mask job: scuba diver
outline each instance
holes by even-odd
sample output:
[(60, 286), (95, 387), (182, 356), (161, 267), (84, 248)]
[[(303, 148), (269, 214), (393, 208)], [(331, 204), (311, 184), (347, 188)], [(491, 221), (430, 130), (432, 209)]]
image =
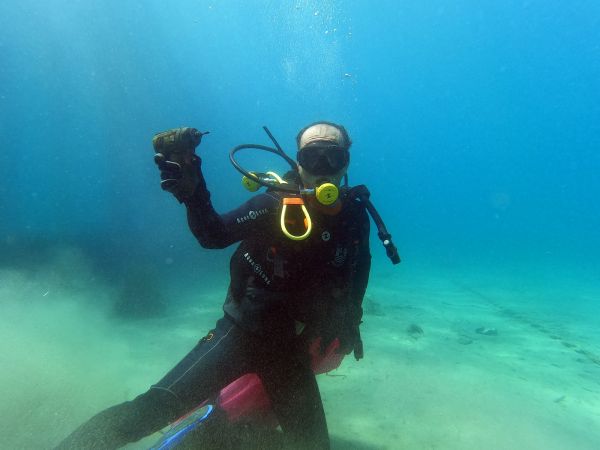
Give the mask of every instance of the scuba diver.
[[(365, 186), (348, 187), (346, 173), (349, 166), (351, 139), (343, 126), (328, 122), (316, 122), (301, 130), (297, 136), (297, 161), (287, 156), (265, 126), (275, 148), (252, 144), (236, 146), (230, 153), (232, 164), (244, 175), (243, 184), (253, 192), (264, 186), (268, 189), (230, 212), (220, 215), (213, 207), (201, 168), (201, 158), (194, 152), (204, 134), (192, 128), (180, 128), (157, 134), (154, 139), (155, 161), (160, 171), (162, 188), (171, 193), (186, 207), (189, 227), (203, 248), (222, 249), (239, 242), (230, 262), (230, 282), (223, 308), (224, 315), (210, 332), (163, 378), (135, 399), (104, 410), (79, 427), (59, 445), (59, 449), (117, 448), (160, 430), (201, 405), (216, 404), (201, 417), (203, 421), (209, 413), (220, 426), (218, 434), (227, 434), (224, 394), (228, 387), (254, 376), (248, 383), (258, 383), (267, 398), (268, 406), (282, 431), (283, 448), (302, 449), (329, 449), (330, 444), (325, 416), (315, 374), (336, 367), (344, 356), (352, 352), (357, 361), (363, 358), (363, 346), (359, 329), (362, 319), (362, 303), (369, 277), (371, 261), (369, 242), (370, 228), (369, 213), (377, 225), (379, 237), (394, 265), (400, 261), (391, 237), (369, 199), (369, 193)], [(235, 159), (237, 151), (256, 149), (278, 154), (290, 164), (291, 170), (281, 177), (273, 172), (262, 173), (250, 172), (240, 166)], [(331, 361), (320, 366), (324, 356)], [(250, 446), (238, 442), (239, 448)]]

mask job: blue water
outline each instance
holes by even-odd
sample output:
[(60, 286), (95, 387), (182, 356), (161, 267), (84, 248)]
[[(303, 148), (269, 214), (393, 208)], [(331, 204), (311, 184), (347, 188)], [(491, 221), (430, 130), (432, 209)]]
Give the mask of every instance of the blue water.
[[(60, 271), (61, 287), (117, 286), (129, 277), (156, 281), (152, 288), (173, 304), (192, 305), (208, 280), (215, 284), (214, 314), (207, 323), (216, 318), (227, 281), (227, 262), (230, 251), (212, 252), (200, 248), (187, 230), (183, 208), (160, 188), (151, 145), (152, 134), (172, 127), (191, 126), (211, 132), (200, 145), (204, 171), (216, 209), (225, 212), (249, 198), (228, 160), (228, 149), (242, 142), (270, 144), (261, 127), (267, 125), (290, 155), (295, 155), (295, 133), (315, 119), (344, 123), (352, 138), (350, 184), (367, 183), (405, 262), (393, 268), (373, 235), (374, 264), (370, 292), (389, 287), (387, 302), (406, 301), (411, 277), (417, 280), (410, 293), (428, 286), (428, 279), (468, 279), (470, 288), (483, 289), (488, 300), (505, 298), (497, 292), (507, 288), (533, 317), (542, 313), (553, 324), (574, 310), (578, 314), (569, 331), (581, 326), (577, 344), (600, 354), (600, 336), (582, 332), (600, 324), (595, 307), (600, 291), (600, 176), (600, 5), (597, 1), (509, 0), (500, 2), (454, 1), (175, 1), (39, 1), (26, 0), (0, 5), (0, 181), (0, 269), (15, 275), (0, 300), (8, 302), (27, 291), (21, 283)], [(266, 155), (244, 160), (260, 169), (285, 166)], [(114, 300), (87, 295), (82, 302), (109, 304)], [(36, 445), (55, 445), (64, 429)], [(76, 254), (72, 259), (55, 256), (65, 249)], [(597, 407), (588, 422), (600, 424)], [(166, 372), (170, 362), (156, 368), (156, 375)], [(64, 419), (71, 425), (84, 417)], [(131, 395), (144, 388), (134, 384)], [(82, 260), (89, 267), (82, 276)]]

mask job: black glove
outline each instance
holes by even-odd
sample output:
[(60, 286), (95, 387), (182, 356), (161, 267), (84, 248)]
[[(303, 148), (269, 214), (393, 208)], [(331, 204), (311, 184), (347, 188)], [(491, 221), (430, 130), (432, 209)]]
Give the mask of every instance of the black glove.
[(155, 153), (154, 160), (160, 170), (161, 182), (161, 188), (173, 194), (177, 199), (181, 203), (190, 198), (198, 186), (204, 181), (200, 170), (201, 164), (201, 159), (196, 155), (191, 156), (191, 164), (183, 167), (178, 163), (167, 160), (162, 153)]
[(359, 360), (364, 358), (364, 349), (362, 340), (360, 336), (360, 331), (358, 331), (358, 338), (355, 342), (353, 351), (356, 361), (360, 361)]
[(321, 354), (325, 354), (326, 350), (337, 337), (340, 341), (340, 345), (336, 352), (337, 353), (341, 353), (346, 355), (353, 352), (354, 356), (357, 361), (364, 357), (363, 345), (360, 334), (359, 325), (345, 326), (338, 330), (328, 327), (320, 333), (321, 338), (320, 345)]
[(355, 359), (358, 361), (364, 357), (364, 353), (363, 344), (360, 333), (359, 324), (357, 324), (346, 328), (340, 337), (340, 351), (342, 351), (346, 354), (353, 352)]

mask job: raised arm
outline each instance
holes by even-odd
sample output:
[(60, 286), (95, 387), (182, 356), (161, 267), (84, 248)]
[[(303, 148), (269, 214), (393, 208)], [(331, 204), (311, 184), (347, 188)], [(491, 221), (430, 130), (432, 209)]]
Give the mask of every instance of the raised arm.
[(255, 233), (269, 231), (279, 207), (279, 197), (269, 193), (257, 195), (233, 211), (222, 215), (218, 214), (213, 207), (201, 168), (201, 158), (195, 154), (195, 147), (199, 144), (202, 133), (190, 128), (180, 128), (157, 134), (153, 141), (156, 152), (154, 160), (160, 171), (162, 189), (174, 195), (179, 202), (186, 204), (189, 227), (202, 246), (206, 248), (224, 248)]
[(222, 215), (218, 214), (213, 207), (210, 198), (210, 194), (203, 182), (186, 202), (188, 223), (192, 232), (202, 246), (206, 248), (224, 248), (234, 243), (242, 240), (257, 233), (263, 233), (271, 228), (275, 222), (274, 218), (278, 211), (279, 201), (277, 197), (269, 193), (256, 195), (236, 209)]

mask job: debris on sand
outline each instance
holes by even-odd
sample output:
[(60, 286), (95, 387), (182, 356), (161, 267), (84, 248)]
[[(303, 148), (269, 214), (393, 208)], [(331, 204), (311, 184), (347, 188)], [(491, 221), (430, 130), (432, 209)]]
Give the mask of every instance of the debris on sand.
[(418, 325), (413, 323), (407, 328), (407, 332), (411, 338), (412, 337), (414, 339), (418, 339), (424, 335), (424, 332), (422, 328)]
[(480, 327), (476, 329), (475, 332), (482, 335), (491, 336), (496, 336), (499, 334), (498, 333), (497, 329), (493, 328), (484, 327)]

